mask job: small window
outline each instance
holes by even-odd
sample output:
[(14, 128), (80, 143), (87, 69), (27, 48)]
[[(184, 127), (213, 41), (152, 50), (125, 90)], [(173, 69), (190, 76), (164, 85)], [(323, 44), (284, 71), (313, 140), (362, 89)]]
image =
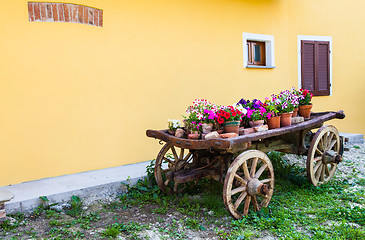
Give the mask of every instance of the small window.
[(265, 66), (266, 61), (265, 58), (265, 42), (253, 41), (247, 41), (247, 46), (248, 60), (247, 64), (250, 65)]
[(243, 37), (243, 67), (248, 68), (264, 68), (269, 69), (275, 68), (274, 47), (274, 36), (270, 35), (247, 33), (244, 32), (242, 35)]

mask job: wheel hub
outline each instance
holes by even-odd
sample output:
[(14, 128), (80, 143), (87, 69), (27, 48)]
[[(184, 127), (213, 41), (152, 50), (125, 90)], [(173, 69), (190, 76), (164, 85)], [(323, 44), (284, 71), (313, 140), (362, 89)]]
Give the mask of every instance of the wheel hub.
[(247, 184), (247, 192), (250, 196), (254, 196), (259, 194), (266, 195), (267, 195), (268, 191), (269, 190), (267, 185), (262, 183), (256, 178), (253, 178), (249, 180)]
[(322, 160), (323, 164), (333, 163), (337, 163), (342, 162), (342, 156), (336, 152), (332, 150), (330, 150), (325, 152), (324, 152), (322, 156)]

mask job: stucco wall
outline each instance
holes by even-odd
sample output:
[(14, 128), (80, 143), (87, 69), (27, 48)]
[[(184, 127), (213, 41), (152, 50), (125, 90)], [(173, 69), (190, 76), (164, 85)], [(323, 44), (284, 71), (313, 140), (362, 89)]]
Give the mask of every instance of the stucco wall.
[[(365, 35), (361, 28), (365, 19), (361, 11), (365, 6), (362, 0), (353, 1), (349, 4), (341, 1), (323, 0), (266, 0), (262, 1), (224, 0), (145, 0), (71, 1), (76, 4), (83, 4), (103, 10), (104, 27), (97, 27), (73, 23), (28, 22), (27, 1), (23, 0), (0, 1), (0, 113), (0, 158), (2, 162), (0, 186), (49, 177), (149, 160), (155, 158), (160, 147), (157, 141), (146, 138), (145, 129), (165, 129), (167, 118), (179, 118), (194, 98), (206, 98), (218, 104), (230, 104), (242, 98), (260, 98), (297, 85), (297, 35), (320, 35), (333, 37), (333, 97), (314, 97), (314, 111), (343, 109), (347, 115), (347, 119), (333, 122), (343, 132), (365, 133), (361, 118), (365, 114), (356, 111), (364, 106), (363, 56), (365, 49), (358, 43)], [(242, 61), (242, 32), (275, 35), (275, 69), (244, 69)]]

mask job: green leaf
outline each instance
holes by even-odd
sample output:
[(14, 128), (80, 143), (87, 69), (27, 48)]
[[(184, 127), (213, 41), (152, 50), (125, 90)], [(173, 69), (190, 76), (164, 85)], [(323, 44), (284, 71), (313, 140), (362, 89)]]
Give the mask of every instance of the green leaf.
[(74, 200), (76, 203), (80, 202), (80, 198), (77, 196), (73, 195), (71, 198), (73, 202)]
[(49, 202), (49, 199), (45, 196), (41, 196), (38, 198), (45, 202)]

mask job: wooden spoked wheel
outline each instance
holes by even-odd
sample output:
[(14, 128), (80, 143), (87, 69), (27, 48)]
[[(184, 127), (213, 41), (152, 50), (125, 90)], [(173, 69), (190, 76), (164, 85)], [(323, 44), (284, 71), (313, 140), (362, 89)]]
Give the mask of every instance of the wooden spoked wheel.
[(336, 170), (338, 163), (342, 161), (342, 157), (340, 153), (341, 149), (341, 143), (338, 131), (334, 126), (330, 125), (325, 125), (320, 128), (316, 133), (313, 138), (308, 153), (306, 165), (307, 173), (308, 180), (315, 186), (328, 182), (333, 176)]
[(247, 215), (251, 204), (254, 210), (258, 211), (263, 207), (267, 207), (272, 197), (274, 186), (274, 171), (270, 160), (265, 153), (257, 150), (250, 150), (242, 153), (235, 159), (228, 169), (224, 184), (223, 195), (224, 202), (228, 210), (235, 218), (239, 219)]
[(155, 164), (155, 178), (158, 185), (160, 189), (164, 192), (169, 194), (182, 192), (185, 189), (186, 185), (185, 183), (178, 183), (174, 182), (174, 173), (178, 171), (183, 170), (188, 168), (189, 164), (191, 164), (193, 160), (193, 154), (187, 149), (175, 147), (170, 144), (165, 144), (162, 148), (157, 157)]

